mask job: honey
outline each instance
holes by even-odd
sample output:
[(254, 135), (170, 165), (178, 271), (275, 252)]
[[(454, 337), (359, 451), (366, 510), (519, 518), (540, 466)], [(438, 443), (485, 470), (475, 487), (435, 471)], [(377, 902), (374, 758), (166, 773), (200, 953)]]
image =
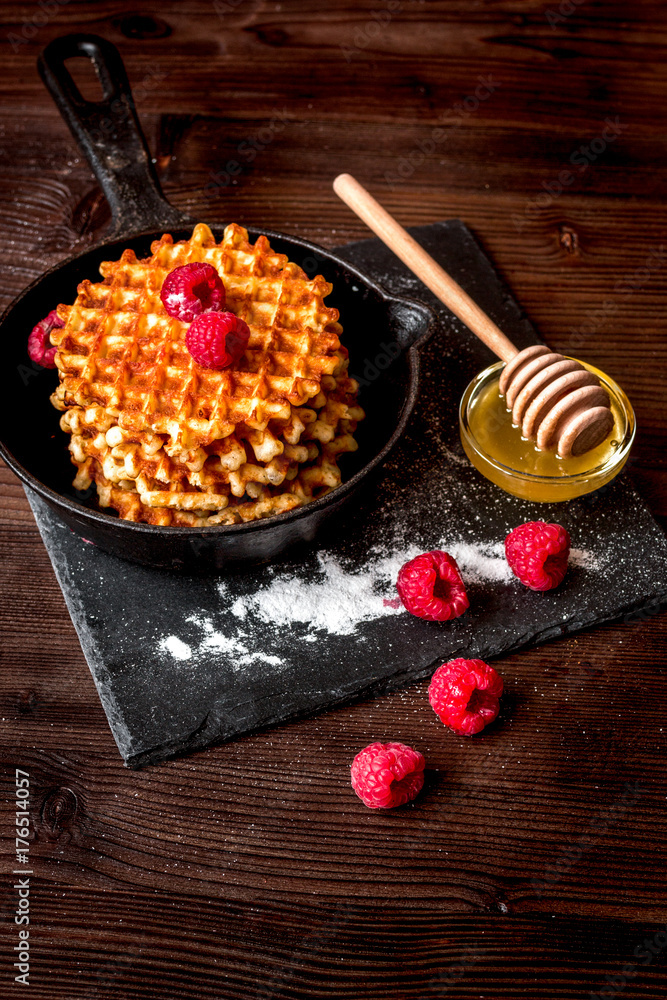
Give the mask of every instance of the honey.
[(599, 446), (581, 455), (562, 459), (553, 452), (537, 450), (534, 441), (522, 437), (520, 429), (512, 424), (512, 417), (498, 386), (502, 363), (491, 366), (470, 383), (463, 397), (460, 414), (462, 444), (471, 462), (484, 476), (509, 493), (534, 501), (568, 500), (592, 491), (609, 482), (625, 464), (635, 432), (634, 415), (630, 404), (622, 390), (606, 375), (590, 365), (580, 362), (600, 379), (610, 396), (614, 425), (610, 434)]

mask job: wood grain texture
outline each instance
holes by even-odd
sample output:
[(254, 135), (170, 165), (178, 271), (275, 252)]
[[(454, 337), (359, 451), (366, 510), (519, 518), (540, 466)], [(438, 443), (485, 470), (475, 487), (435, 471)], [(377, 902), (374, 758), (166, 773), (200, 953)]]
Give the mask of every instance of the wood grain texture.
[[(620, 994), (625, 998), (667, 997), (664, 955), (656, 935), (667, 921), (665, 879), (665, 614), (625, 622), (505, 658), (498, 666), (508, 689), (499, 722), (481, 739), (459, 740), (436, 722), (422, 685), (251, 736), (140, 772), (124, 770), (22, 489), (4, 466), (0, 470), (0, 633), (2, 755), (11, 788), (17, 765), (32, 777), (33, 954), (31, 996), (38, 998), (372, 998), (501, 997), (580, 998), (619, 988), (625, 964), (634, 965)], [(629, 472), (657, 516), (667, 516), (664, 302), (667, 291), (665, 140), (667, 120), (667, 12), (657, 1), (582, 3), (552, 27), (546, 16), (559, 4), (524, 0), (362, 0), (145, 3), (70, 1), (36, 27), (37, 4), (0, 2), (0, 305), (4, 306), (44, 269), (95, 242), (109, 220), (105, 203), (34, 69), (37, 52), (53, 37), (74, 30), (97, 31), (120, 46), (165, 190), (173, 203), (215, 226), (233, 221), (302, 235), (332, 247), (368, 233), (333, 193), (330, 181), (343, 170), (356, 175), (405, 226), (458, 216), (471, 226), (549, 345), (592, 361), (619, 379), (634, 402), (641, 428)], [(429, 768), (425, 793), (410, 807), (387, 815), (367, 811), (348, 787), (349, 761), (360, 748), (375, 739), (400, 739), (424, 751)], [(13, 947), (15, 896), (8, 873), (2, 883), (3, 931)], [(13, 817), (5, 794), (0, 826), (7, 873), (12, 868)], [(474, 95), (481, 76), (494, 90), (464, 117), (455, 106)], [(1, 995), (21, 995), (4, 966)], [(570, 159), (587, 146), (583, 165)], [(573, 176), (558, 194), (564, 169)]]
[[(605, 977), (619, 974), (618, 962), (638, 965), (627, 995), (665, 998), (667, 990), (658, 961), (642, 966), (632, 954), (654, 935), (652, 925), (543, 918), (515, 919), (500, 915), (447, 917), (435, 904), (428, 912), (413, 913), (408, 921), (403, 909), (348, 903), (283, 905), (269, 901), (253, 907), (235, 903), (193, 902), (192, 897), (141, 891), (110, 890), (100, 899), (89, 891), (77, 889), (64, 896), (48, 886), (43, 894), (44, 926), (41, 954), (34, 967), (40, 979), (49, 983), (51, 997), (161, 997), (177, 1000), (184, 995), (206, 998), (348, 998), (354, 1000), (364, 996), (429, 1000), (444, 996), (479, 997), (481, 987), (490, 997), (507, 998), (546, 996), (584, 997), (607, 986)], [(73, 913), (93, 908), (97, 911), (97, 927), (84, 933)], [(77, 957), (57, 978), (52, 974), (65, 950)]]

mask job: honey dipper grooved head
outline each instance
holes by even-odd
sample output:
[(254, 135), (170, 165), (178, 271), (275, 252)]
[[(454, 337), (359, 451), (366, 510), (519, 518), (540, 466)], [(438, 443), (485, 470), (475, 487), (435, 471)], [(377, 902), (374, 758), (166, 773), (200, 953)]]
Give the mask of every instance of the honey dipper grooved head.
[[(560, 377), (580, 370), (579, 363), (572, 359), (561, 358), (539, 369), (534, 376), (529, 379), (515, 398), (512, 410), (513, 424), (522, 425), (527, 409), (536, 399), (544, 397), (545, 392), (552, 383), (559, 381)], [(546, 358), (553, 357), (547, 354)]]
[(517, 353), (505, 366), (500, 377), (499, 388), (512, 412), (513, 424), (520, 426), (523, 437), (535, 439), (538, 449), (556, 450), (561, 458), (581, 455), (602, 443), (612, 430), (614, 422), (609, 395), (596, 376), (577, 361), (552, 352), (544, 345), (535, 345)]
[(501, 394), (505, 394), (508, 386), (511, 380), (520, 367), (530, 360), (537, 357), (551, 353), (547, 347), (543, 345), (534, 345), (519, 352), (507, 363), (501, 373), (499, 385)]

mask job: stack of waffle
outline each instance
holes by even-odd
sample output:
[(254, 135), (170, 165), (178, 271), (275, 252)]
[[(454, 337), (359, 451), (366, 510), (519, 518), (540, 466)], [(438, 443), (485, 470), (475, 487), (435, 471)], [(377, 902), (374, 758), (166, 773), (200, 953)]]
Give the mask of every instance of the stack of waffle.
[[(95, 482), (101, 506), (114, 508), (122, 518), (159, 525), (202, 526), (239, 523), (282, 513), (318, 497), (341, 484), (337, 455), (357, 449), (353, 433), (363, 413), (357, 403), (357, 383), (347, 375), (347, 350), (340, 345), (338, 311), (322, 304), (332, 287), (320, 275), (311, 280), (282, 254), (274, 253), (263, 235), (251, 246), (246, 230), (235, 224), (228, 226), (219, 245), (208, 227), (200, 223), (189, 240), (174, 244), (169, 234), (151, 245), (152, 256), (141, 261), (128, 249), (118, 261), (101, 264), (102, 283), (81, 282), (74, 305), (57, 307), (64, 326), (51, 332), (61, 382), (51, 401), (62, 413), (61, 428), (71, 435), (70, 452), (78, 471), (73, 486), (82, 491)], [(195, 362), (184, 343), (188, 324), (167, 315), (159, 296), (163, 281), (170, 270), (192, 262), (205, 262), (215, 267), (225, 286), (226, 306), (250, 327), (250, 341), (241, 361), (223, 370), (206, 369)]]

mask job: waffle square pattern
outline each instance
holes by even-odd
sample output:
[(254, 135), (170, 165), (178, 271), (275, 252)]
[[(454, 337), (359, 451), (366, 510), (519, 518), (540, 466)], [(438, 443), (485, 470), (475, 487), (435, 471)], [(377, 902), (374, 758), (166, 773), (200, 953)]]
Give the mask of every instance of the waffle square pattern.
[[(358, 448), (353, 433), (364, 414), (357, 401), (358, 384), (348, 376), (348, 355), (341, 343), (338, 311), (323, 304), (332, 287), (321, 275), (311, 279), (284, 255), (275, 253), (264, 235), (251, 245), (246, 230), (235, 224), (228, 225), (219, 244), (206, 224), (197, 224), (190, 239), (176, 244), (168, 233), (151, 245), (151, 256), (140, 261), (128, 248), (117, 261), (101, 264), (102, 282), (82, 281), (75, 304), (57, 306), (64, 326), (51, 332), (60, 380), (51, 402), (62, 412), (61, 428), (71, 436), (69, 448), (77, 472), (73, 485), (83, 491), (95, 482), (100, 506), (114, 508), (122, 518), (157, 525), (203, 526), (240, 523), (285, 512), (318, 497), (341, 484), (338, 455)], [(202, 367), (192, 358), (184, 342), (188, 324), (168, 315), (159, 296), (164, 279), (171, 270), (196, 261), (215, 267), (225, 287), (227, 309), (245, 321), (251, 331), (247, 349), (239, 361), (221, 370)]]

